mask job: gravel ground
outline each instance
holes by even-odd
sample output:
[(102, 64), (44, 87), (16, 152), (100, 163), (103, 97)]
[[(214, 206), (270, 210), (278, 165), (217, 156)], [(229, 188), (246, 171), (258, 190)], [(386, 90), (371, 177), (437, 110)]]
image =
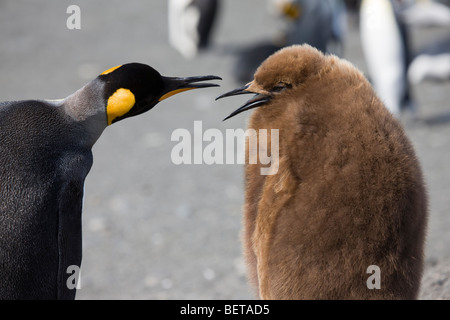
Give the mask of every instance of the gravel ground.
[[(84, 249), (81, 284), (77, 299), (254, 299), (246, 282), (240, 242), (243, 195), (243, 165), (174, 165), (171, 160), (171, 150), (178, 142), (170, 140), (173, 130), (184, 128), (193, 134), (194, 121), (201, 120), (203, 129), (216, 128), (224, 133), (227, 128), (245, 128), (247, 113), (223, 123), (223, 118), (238, 106), (235, 99), (214, 102), (215, 96), (237, 87), (230, 74), (234, 57), (223, 48), (238, 46), (272, 37), (278, 32), (279, 22), (266, 11), (265, 2), (254, 0), (226, 0), (222, 7), (212, 49), (189, 62), (169, 46), (167, 39), (167, 1), (118, 0), (76, 1), (50, 0), (43, 1), (3, 0), (0, 5), (0, 101), (34, 98), (60, 98), (69, 95), (101, 72), (113, 66), (134, 61), (150, 64), (164, 75), (179, 76), (214, 74), (222, 77), (221, 88), (212, 88), (184, 93), (166, 100), (146, 114), (117, 123), (107, 129), (94, 147), (94, 164), (86, 181), (83, 220), (83, 243)], [(450, 83), (427, 83), (412, 88), (419, 106), (418, 121), (402, 118), (422, 164), (430, 195), (430, 215), (426, 254), (426, 266), (421, 295), (422, 299), (450, 299), (450, 218), (448, 211), (450, 204)], [(344, 56), (362, 70), (366, 70), (355, 25), (351, 23)], [(438, 34), (448, 33), (448, 29), (413, 29), (413, 44), (418, 47)], [(77, 4), (81, 9), (81, 30), (70, 30), (66, 28), (67, 6)]]

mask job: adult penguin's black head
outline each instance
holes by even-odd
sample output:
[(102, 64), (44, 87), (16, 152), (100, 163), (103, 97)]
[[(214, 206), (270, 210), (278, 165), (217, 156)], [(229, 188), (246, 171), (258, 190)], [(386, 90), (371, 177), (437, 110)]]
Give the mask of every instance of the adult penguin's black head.
[(158, 71), (147, 65), (139, 63), (129, 63), (112, 68), (105, 71), (99, 75), (98, 80), (104, 83), (103, 92), (106, 103), (107, 124), (109, 125), (125, 118), (141, 114), (153, 108), (159, 102), (173, 95), (187, 90), (218, 86), (217, 84), (198, 82), (210, 80), (221, 80), (221, 78), (213, 75), (189, 77), (166, 77), (161, 75)]

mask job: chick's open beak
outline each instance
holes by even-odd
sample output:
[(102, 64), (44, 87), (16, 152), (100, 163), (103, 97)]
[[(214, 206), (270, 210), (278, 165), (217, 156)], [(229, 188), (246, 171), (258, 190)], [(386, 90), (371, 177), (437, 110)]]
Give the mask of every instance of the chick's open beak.
[(181, 92), (194, 89), (212, 87), (216, 87), (220, 85), (212, 83), (196, 83), (198, 82), (212, 80), (223, 80), (220, 77), (212, 75), (208, 75), (206, 76), (180, 77), (162, 77), (165, 87), (166, 93), (159, 98), (159, 102)]
[(244, 94), (255, 94), (255, 96), (248, 100), (244, 105), (237, 109), (224, 119), (222, 120), (224, 121), (242, 112), (262, 105), (270, 101), (271, 96), (263, 94), (254, 92), (247, 90), (250, 86), (250, 83), (240, 88), (235, 89), (220, 96), (215, 99), (217, 100), (226, 97)]

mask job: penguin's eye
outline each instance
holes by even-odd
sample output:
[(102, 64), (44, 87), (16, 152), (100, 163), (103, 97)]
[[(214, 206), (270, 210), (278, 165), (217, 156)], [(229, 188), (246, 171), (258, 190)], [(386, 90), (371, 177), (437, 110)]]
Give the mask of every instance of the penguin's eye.
[(286, 89), (288, 89), (292, 87), (292, 85), (287, 83), (281, 82), (280, 82), (274, 86), (271, 91), (274, 92), (280, 92)]

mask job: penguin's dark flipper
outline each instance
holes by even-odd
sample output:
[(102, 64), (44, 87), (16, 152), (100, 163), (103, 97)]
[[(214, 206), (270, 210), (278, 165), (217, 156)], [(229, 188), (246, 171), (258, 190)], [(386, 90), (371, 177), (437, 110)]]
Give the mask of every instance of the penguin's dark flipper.
[(58, 249), (59, 261), (57, 286), (57, 298), (64, 300), (71, 300), (75, 299), (79, 277), (82, 257), (82, 213), (84, 185), (85, 178), (89, 171), (92, 165), (92, 154), (89, 150), (81, 154), (75, 154), (66, 156), (60, 165), (61, 172), (61, 176), (65, 178), (59, 197), (58, 224)]

